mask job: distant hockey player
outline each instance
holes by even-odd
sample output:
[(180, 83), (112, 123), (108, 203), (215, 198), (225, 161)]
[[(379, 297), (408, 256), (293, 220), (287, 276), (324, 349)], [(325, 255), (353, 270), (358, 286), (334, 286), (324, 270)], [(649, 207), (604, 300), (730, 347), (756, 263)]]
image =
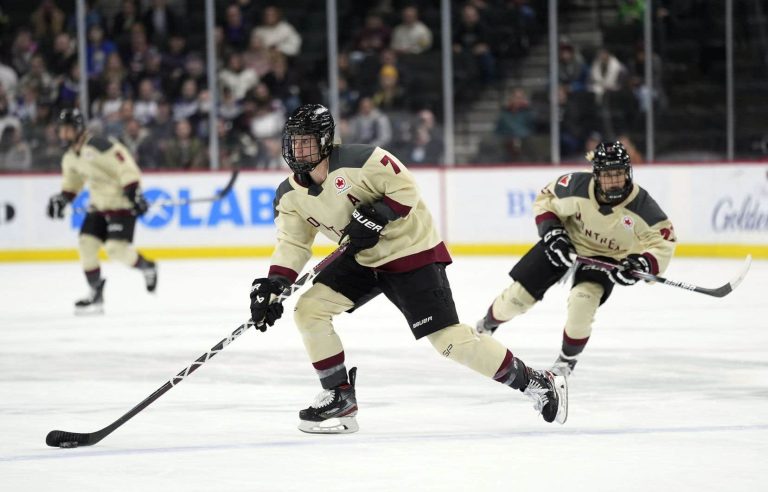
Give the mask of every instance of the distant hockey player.
[(452, 260), (433, 223), (409, 170), (391, 152), (375, 146), (354, 144), (334, 145), (334, 121), (328, 109), (321, 105), (312, 104), (299, 107), (286, 122), (283, 134), (283, 156), (294, 173), (278, 187), (274, 203), (277, 242), (267, 277), (253, 280), (250, 309), (254, 323), (272, 325), (283, 313), (282, 304), (270, 302), (295, 280), (311, 256), (311, 247), (318, 232), (341, 244), (348, 238), (348, 250), (317, 275), (314, 285), (297, 300), (294, 318), (323, 389), (313, 404), (299, 413), (300, 430), (311, 433), (345, 433), (358, 431), (355, 388), (356, 368), (346, 369), (344, 348), (332, 324), (334, 316), (355, 310), (382, 292), (404, 315), (416, 340), (425, 336), (440, 354), (522, 392), (534, 401), (534, 406), (548, 422), (565, 422), (567, 415), (567, 390), (564, 378), (530, 368), (492, 337), (478, 334), (469, 326), (459, 322), (445, 268)]
[[(593, 173), (580, 172), (564, 175), (545, 187), (535, 199), (533, 207), (536, 222), (541, 240), (526, 253), (509, 273), (515, 282), (499, 295), (476, 326), (478, 333), (493, 333), (499, 325), (527, 311), (573, 266), (572, 253), (607, 260), (626, 268), (657, 274), (665, 270), (673, 254), (676, 241), (672, 225), (662, 210), (645, 190), (633, 183), (630, 159), (621, 143), (602, 142), (589, 157), (593, 166)], [(568, 309), (561, 351), (551, 370), (556, 374), (569, 376), (589, 339), (596, 310), (611, 294), (614, 284), (628, 286), (636, 284), (638, 279), (618, 268), (609, 272), (592, 266), (577, 263), (568, 302)]]
[(132, 245), (136, 219), (147, 211), (148, 205), (142, 194), (139, 186), (141, 176), (139, 168), (127, 148), (116, 140), (92, 136), (85, 130), (83, 116), (78, 109), (64, 109), (59, 115), (58, 137), (67, 148), (62, 160), (63, 190), (49, 199), (47, 210), (48, 216), (55, 219), (63, 218), (66, 205), (71, 202), (85, 185), (90, 190), (90, 205), (79, 233), (79, 249), (81, 261), (90, 290), (89, 296), (75, 303), (76, 314), (103, 313), (103, 291), (106, 280), (101, 277), (98, 251), (103, 244), (108, 256), (142, 272), (149, 292), (155, 292), (157, 281), (157, 268), (155, 263), (144, 258)]

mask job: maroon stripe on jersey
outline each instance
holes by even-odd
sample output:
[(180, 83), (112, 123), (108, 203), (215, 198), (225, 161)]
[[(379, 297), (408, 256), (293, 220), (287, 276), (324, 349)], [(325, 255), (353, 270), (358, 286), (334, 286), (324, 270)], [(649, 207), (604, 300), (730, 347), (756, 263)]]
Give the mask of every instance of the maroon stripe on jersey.
[(394, 200), (387, 196), (384, 196), (383, 201), (386, 205), (390, 208), (398, 215), (404, 217), (408, 215), (411, 209), (411, 207), (402, 204)]
[(407, 272), (415, 270), (423, 266), (434, 263), (440, 263), (451, 264), (452, 260), (445, 244), (442, 241), (434, 247), (427, 250), (400, 258), (374, 268), (376, 270), (396, 273), (403, 272)]
[(70, 201), (71, 201), (76, 197), (76, 193), (71, 192), (67, 191), (62, 191), (62, 195)]
[(271, 265), (268, 274), (268, 276), (278, 275), (287, 278), (291, 283), (295, 282), (298, 276), (298, 273), (291, 269), (277, 265)]
[(312, 363), (314, 368), (319, 371), (329, 369), (344, 363), (345, 357), (343, 350), (342, 352), (328, 358)]
[(556, 214), (555, 214), (551, 212), (546, 212), (536, 216), (535, 221), (537, 225), (545, 221), (549, 220), (553, 220), (559, 222), (561, 222), (560, 221)]
[(563, 336), (563, 341), (571, 345), (581, 346), (586, 345), (589, 339), (589, 337), (584, 338), (580, 339), (576, 339), (569, 337), (565, 331), (564, 329)]
[(496, 319), (493, 315), (493, 304), (491, 304), (488, 309), (487, 314), (487, 318), (489, 319), (498, 325), (502, 324), (504, 321)]
[(655, 275), (659, 274), (659, 268), (657, 259), (650, 253), (647, 252), (642, 255), (649, 261), (651, 268), (651, 273)]
[(85, 270), (84, 273), (87, 275), (96, 273), (100, 273), (100, 267), (97, 267), (89, 270)]
[[(130, 183), (123, 186), (123, 189), (126, 190), (130, 190), (130, 189), (138, 187), (139, 183), (140, 182), (137, 181)], [(120, 152), (115, 152), (118, 153)]]
[(499, 368), (496, 372), (493, 378), (494, 380), (498, 381), (506, 379), (511, 370), (511, 367), (514, 356), (509, 350), (507, 350), (504, 358)]

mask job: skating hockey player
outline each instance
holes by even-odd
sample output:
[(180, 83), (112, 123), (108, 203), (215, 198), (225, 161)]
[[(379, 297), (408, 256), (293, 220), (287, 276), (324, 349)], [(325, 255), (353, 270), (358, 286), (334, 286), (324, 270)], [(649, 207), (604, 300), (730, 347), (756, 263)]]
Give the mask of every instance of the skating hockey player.
[(157, 284), (157, 264), (143, 257), (132, 245), (136, 219), (147, 211), (148, 205), (140, 189), (140, 170), (127, 148), (115, 140), (93, 136), (85, 130), (83, 116), (78, 109), (64, 109), (59, 116), (58, 136), (67, 149), (62, 159), (62, 191), (49, 199), (47, 213), (50, 218), (58, 219), (63, 218), (66, 205), (71, 202), (84, 186), (90, 190), (90, 204), (79, 233), (79, 250), (81, 261), (90, 290), (89, 296), (75, 303), (76, 314), (103, 313), (103, 293), (105, 281), (101, 276), (98, 254), (100, 247), (104, 246), (108, 257), (135, 268), (143, 274), (148, 292), (154, 292)]
[(568, 301), (567, 316), (560, 353), (551, 370), (557, 374), (569, 377), (590, 336), (596, 311), (609, 297), (615, 284), (622, 286), (634, 285), (639, 280), (620, 269), (608, 271), (582, 264), (574, 264), (571, 254), (603, 259), (627, 268), (657, 274), (665, 270), (673, 254), (676, 240), (672, 224), (662, 210), (646, 191), (633, 182), (630, 158), (621, 143), (602, 142), (589, 156), (594, 172), (577, 172), (562, 176), (545, 187), (534, 200), (533, 211), (541, 240), (529, 250), (511, 270), (510, 275), (514, 282), (496, 298), (476, 327), (479, 333), (493, 333), (500, 324), (524, 313), (544, 297), (545, 292), (573, 267), (573, 282)]
[(348, 249), (317, 276), (313, 285), (296, 302), (294, 318), (323, 390), (309, 407), (299, 412), (300, 430), (312, 433), (345, 433), (358, 431), (355, 387), (356, 367), (347, 371), (343, 346), (333, 326), (333, 318), (341, 313), (354, 311), (382, 292), (404, 315), (416, 340), (425, 336), (440, 354), (522, 392), (534, 401), (534, 406), (548, 422), (564, 422), (567, 416), (567, 392), (565, 378), (530, 368), (492, 337), (478, 334), (469, 326), (459, 322), (445, 268), (452, 260), (438, 233), (408, 169), (388, 151), (375, 146), (350, 144), (334, 145), (334, 122), (329, 110), (320, 104), (303, 105), (291, 115), (284, 126), (282, 154), (293, 172), (278, 188), (274, 202), (277, 242), (267, 277), (253, 280), (250, 308), (253, 322), (270, 326), (283, 314), (282, 304), (270, 302), (295, 280), (311, 256), (311, 247), (318, 232), (341, 244), (348, 239)]

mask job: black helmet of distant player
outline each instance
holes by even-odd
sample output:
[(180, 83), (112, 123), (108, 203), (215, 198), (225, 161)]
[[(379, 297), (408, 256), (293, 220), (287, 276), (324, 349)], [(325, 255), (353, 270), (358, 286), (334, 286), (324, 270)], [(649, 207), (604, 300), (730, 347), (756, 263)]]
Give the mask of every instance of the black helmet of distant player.
[[(624, 200), (631, 192), (633, 188), (632, 177), (632, 169), (629, 156), (623, 145), (618, 142), (601, 142), (594, 150), (592, 158), (593, 172), (595, 179), (595, 193), (601, 201), (608, 203), (618, 203)], [(618, 186), (604, 189), (600, 181), (600, 176), (604, 173), (617, 170), (622, 171), (625, 178), (623, 186)]]
[(77, 141), (85, 130), (85, 121), (83, 116), (79, 109), (73, 108), (62, 109), (59, 115), (58, 124), (60, 129), (63, 127), (72, 127), (75, 132), (69, 132), (65, 137), (59, 129), (59, 137), (62, 141), (62, 145), (69, 147)]
[(293, 172), (297, 174), (309, 173), (322, 161), (330, 155), (334, 140), (335, 123), (329, 109), (319, 104), (307, 104), (301, 106), (294, 111), (285, 123), (282, 139), (282, 155)]

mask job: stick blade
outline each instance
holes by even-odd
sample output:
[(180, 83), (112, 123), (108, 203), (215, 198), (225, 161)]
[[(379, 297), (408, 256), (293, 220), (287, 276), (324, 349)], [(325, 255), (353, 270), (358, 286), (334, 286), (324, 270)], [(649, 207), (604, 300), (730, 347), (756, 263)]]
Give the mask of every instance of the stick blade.
[(46, 444), (51, 447), (68, 448), (73, 448), (81, 446), (87, 446), (93, 444), (89, 434), (77, 433), (56, 430), (52, 430), (46, 437)]
[(751, 265), (752, 259), (751, 255), (747, 255), (743, 264), (742, 268), (735, 278), (730, 282), (731, 290), (735, 289), (744, 279)]

